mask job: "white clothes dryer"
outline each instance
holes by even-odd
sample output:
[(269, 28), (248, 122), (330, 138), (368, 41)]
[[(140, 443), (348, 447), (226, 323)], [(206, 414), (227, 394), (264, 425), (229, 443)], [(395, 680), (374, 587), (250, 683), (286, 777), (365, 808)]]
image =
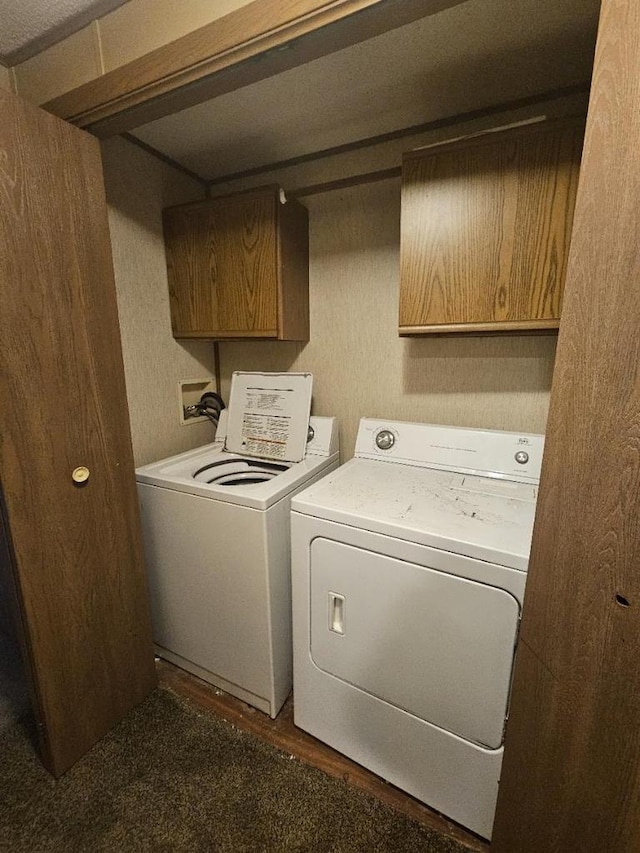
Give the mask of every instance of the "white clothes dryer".
[(544, 436), (362, 419), (354, 458), (317, 484), (298, 494), (292, 501), (292, 567), (294, 634), (294, 722), (305, 730), (412, 795), (483, 836), (490, 837), (498, 789), (513, 663), (525, 585)]
[(293, 495), (337, 467), (339, 459), (337, 421), (331, 417), (311, 417), (305, 455), (298, 463), (253, 457), (226, 450), (227, 412), (222, 412), (215, 443), (136, 469), (155, 642), (159, 655), (274, 717), (291, 691), (292, 667), (290, 580), (290, 502)]

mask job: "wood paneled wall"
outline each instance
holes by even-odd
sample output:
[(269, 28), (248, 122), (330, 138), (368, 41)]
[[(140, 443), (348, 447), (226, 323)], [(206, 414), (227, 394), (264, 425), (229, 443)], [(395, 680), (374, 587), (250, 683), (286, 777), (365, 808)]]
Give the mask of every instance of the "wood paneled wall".
[(219, 344), (223, 395), (227, 400), (232, 370), (306, 370), (314, 373), (314, 413), (339, 417), (343, 460), (352, 456), (358, 422), (363, 415), (415, 421), (544, 432), (556, 337), (489, 337), (400, 340), (397, 329), (398, 313), (400, 180), (389, 181), (316, 195), (303, 200), (310, 213), (310, 309), (311, 339), (307, 345), (265, 342), (223, 343)]
[(202, 189), (200, 185), (128, 142), (119, 138), (103, 143), (102, 147), (126, 381), (135, 463), (141, 465), (214, 440), (214, 432), (211, 423), (180, 425), (179, 418), (178, 381), (216, 376), (214, 349), (210, 342), (178, 342), (172, 338), (161, 212), (165, 206), (202, 198)]
[(506, 733), (506, 752), (492, 848), (497, 853), (636, 853), (640, 848), (640, 364), (640, 45), (640, 4), (629, 0), (603, 0), (602, 13), (569, 262), (549, 424), (513, 692), (513, 706)]

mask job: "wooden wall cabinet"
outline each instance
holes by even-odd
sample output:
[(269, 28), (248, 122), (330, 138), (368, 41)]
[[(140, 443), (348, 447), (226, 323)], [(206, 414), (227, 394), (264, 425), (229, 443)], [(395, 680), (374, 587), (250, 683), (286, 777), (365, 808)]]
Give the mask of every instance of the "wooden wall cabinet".
[(165, 209), (163, 216), (173, 335), (177, 338), (205, 338), (212, 339), (253, 338), (306, 341), (309, 337), (308, 272), (308, 212), (299, 202), (292, 200), (282, 203), (279, 187), (268, 187)]
[(462, 332), (541, 331), (558, 328), (585, 122), (572, 119), (538, 123), (408, 153), (403, 160), (399, 334), (403, 335)]

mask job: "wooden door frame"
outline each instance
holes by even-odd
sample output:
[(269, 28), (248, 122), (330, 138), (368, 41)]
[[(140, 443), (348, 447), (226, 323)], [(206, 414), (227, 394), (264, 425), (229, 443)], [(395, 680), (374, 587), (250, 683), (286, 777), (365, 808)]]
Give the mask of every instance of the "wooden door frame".
[(640, 43), (640, 2), (636, 0), (603, 0), (553, 385), (545, 451), (514, 682), (492, 851), (507, 853), (623, 852), (640, 850), (640, 492), (640, 142)]
[(313, 0), (255, 0), (245, 6), (180, 38), (49, 101), (42, 106), (50, 112), (101, 137), (122, 133), (196, 104), (301, 65), (419, 19), (460, 4), (465, 0)]

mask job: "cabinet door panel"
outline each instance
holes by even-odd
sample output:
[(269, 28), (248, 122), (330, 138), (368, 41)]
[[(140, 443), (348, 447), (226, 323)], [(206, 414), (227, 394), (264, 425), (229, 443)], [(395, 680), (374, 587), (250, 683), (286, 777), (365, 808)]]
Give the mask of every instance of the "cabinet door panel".
[[(32, 684), (44, 761), (56, 775), (63, 772), (155, 686), (155, 673), (108, 227), (98, 141), (7, 92), (0, 92), (0, 278), (3, 288), (0, 316), (0, 410), (2, 417), (0, 464), (2, 526), (17, 588), (22, 633)], [(89, 470), (85, 482), (73, 481), (72, 472), (82, 465)]]
[(164, 216), (164, 228), (174, 335), (256, 335), (276, 337), (278, 330), (278, 288), (276, 216), (276, 195), (272, 192), (231, 197), (167, 210)]
[(214, 213), (204, 214), (199, 210), (184, 209), (164, 216), (164, 230), (171, 310), (172, 328), (174, 335), (215, 328), (217, 321), (216, 291), (212, 279), (216, 272), (215, 267), (211, 270), (208, 262), (203, 264), (203, 256), (209, 258), (209, 225)]
[(542, 325), (559, 318), (577, 182), (582, 131), (581, 122), (519, 129), (407, 155), (403, 168), (400, 327), (430, 327), (496, 324)]
[(249, 331), (264, 330), (277, 334), (276, 200), (274, 195), (229, 199), (215, 208), (216, 227), (212, 229), (214, 236), (211, 247), (210, 264), (216, 270), (215, 281), (217, 293), (218, 328), (232, 331), (237, 330)]

